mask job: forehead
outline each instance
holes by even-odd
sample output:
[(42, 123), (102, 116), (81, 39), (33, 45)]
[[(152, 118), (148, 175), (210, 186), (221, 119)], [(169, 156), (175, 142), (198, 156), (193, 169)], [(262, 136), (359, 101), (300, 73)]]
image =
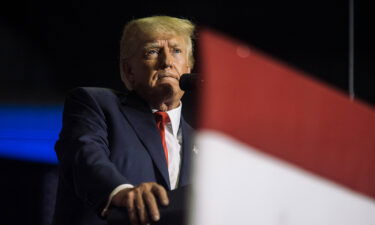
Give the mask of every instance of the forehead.
[(143, 47), (141, 48), (154, 47), (161, 47), (165, 45), (167, 45), (170, 47), (176, 47), (174, 46), (182, 47), (186, 47), (186, 42), (184, 37), (179, 35), (150, 35), (139, 39), (138, 46)]

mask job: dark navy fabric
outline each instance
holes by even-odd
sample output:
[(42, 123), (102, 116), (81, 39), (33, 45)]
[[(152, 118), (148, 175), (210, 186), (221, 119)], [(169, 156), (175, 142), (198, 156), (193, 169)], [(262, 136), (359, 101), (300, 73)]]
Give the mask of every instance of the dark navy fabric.
[[(168, 170), (161, 141), (151, 109), (146, 102), (133, 92), (127, 93), (121, 93), (107, 88), (77, 88), (69, 92), (65, 102), (63, 116), (63, 126), (55, 148), (59, 162), (59, 184), (53, 224), (86, 225), (106, 224), (105, 220), (98, 216), (106, 203), (109, 195), (116, 186), (126, 183), (137, 185), (143, 182), (156, 182), (164, 186), (167, 190), (170, 189)], [(179, 187), (189, 184), (189, 174), (190, 154), (192, 150), (191, 141), (193, 129), (181, 118), (181, 125), (183, 139), (181, 168), (179, 182)]]

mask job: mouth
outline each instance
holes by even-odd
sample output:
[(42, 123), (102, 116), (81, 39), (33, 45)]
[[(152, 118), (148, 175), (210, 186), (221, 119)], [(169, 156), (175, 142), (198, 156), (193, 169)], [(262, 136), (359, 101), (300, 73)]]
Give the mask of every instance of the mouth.
[(178, 82), (179, 80), (178, 76), (176, 76), (172, 74), (158, 74), (158, 79), (167, 79), (169, 78), (176, 79)]

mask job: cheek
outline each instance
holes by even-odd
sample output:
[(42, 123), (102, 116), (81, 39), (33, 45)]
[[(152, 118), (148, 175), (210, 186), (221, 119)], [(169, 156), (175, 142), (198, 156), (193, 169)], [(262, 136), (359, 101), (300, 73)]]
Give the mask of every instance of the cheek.
[(189, 64), (187, 59), (183, 57), (182, 57), (178, 59), (177, 62), (178, 66), (181, 70), (182, 71), (187, 72), (189, 68)]
[(143, 79), (148, 78), (152, 73), (154, 70), (154, 63), (150, 62), (145, 62), (141, 63), (138, 67), (136, 72), (141, 76), (142, 76)]

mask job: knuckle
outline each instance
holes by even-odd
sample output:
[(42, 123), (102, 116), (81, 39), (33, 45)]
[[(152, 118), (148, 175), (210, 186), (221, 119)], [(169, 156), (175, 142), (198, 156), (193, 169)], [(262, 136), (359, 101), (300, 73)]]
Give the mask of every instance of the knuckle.
[(137, 205), (136, 207), (139, 212), (140, 210), (140, 212), (144, 210), (144, 207), (141, 205)]
[(153, 195), (149, 192), (144, 192), (142, 195), (142, 197), (146, 200), (148, 200), (152, 197), (149, 195)]
[(162, 187), (160, 184), (153, 182), (152, 185), (153, 188), (158, 188)]
[(136, 213), (136, 209), (135, 211), (134, 207), (129, 207), (131, 208), (127, 208), (127, 209), (129, 216), (130, 217), (134, 217)]
[(127, 197), (132, 198), (130, 197), (134, 197), (134, 189), (127, 192)]
[(134, 204), (134, 199), (128, 199), (130, 198), (124, 200), (124, 204), (128, 209), (133, 208)]

